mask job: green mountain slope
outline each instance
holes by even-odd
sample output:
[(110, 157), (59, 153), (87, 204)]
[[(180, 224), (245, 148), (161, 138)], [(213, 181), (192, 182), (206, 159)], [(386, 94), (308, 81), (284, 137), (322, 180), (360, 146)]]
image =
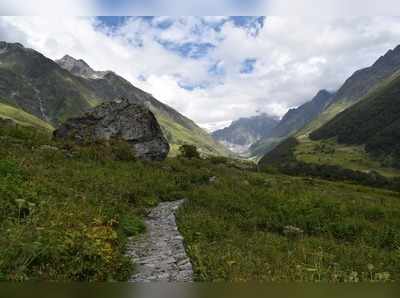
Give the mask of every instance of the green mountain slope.
[(56, 126), (67, 119), (78, 115), (90, 108), (103, 102), (113, 100), (118, 97), (125, 97), (132, 101), (147, 105), (154, 113), (162, 125), (163, 130), (173, 149), (184, 143), (195, 144), (204, 154), (221, 155), (230, 155), (229, 151), (212, 139), (211, 136), (193, 122), (168, 106), (160, 102), (149, 94), (137, 88), (123, 78), (110, 71), (100, 72), (94, 71), (82, 60), (76, 60), (68, 55), (56, 63), (36, 51), (24, 47), (20, 44), (15, 44), (0, 42), (0, 102), (22, 110)]
[[(400, 46), (390, 51), (370, 67), (359, 71), (349, 78), (333, 98), (327, 109), (316, 119), (293, 136), (290, 145), (290, 151), (284, 150), (289, 141), (285, 141), (270, 153), (265, 155), (260, 162), (260, 167), (267, 167), (275, 162), (277, 158), (283, 152), (292, 158), (292, 169), (285, 168), (288, 172), (298, 174), (315, 174), (319, 176), (352, 177), (371, 182), (375, 176), (364, 178), (363, 174), (375, 173), (388, 177), (400, 176), (400, 171), (395, 168), (400, 168)], [(287, 163), (281, 158), (280, 163)]]
[(382, 158), (388, 163), (400, 168), (400, 76), (364, 99), (338, 115), (325, 125), (310, 134), (311, 140), (318, 140), (336, 138), (338, 143), (350, 145), (365, 145), (365, 150), (374, 156)]
[(34, 116), (14, 107), (4, 104), (0, 103), (0, 119), (9, 119), (13, 120), (19, 124), (26, 126), (32, 126), (40, 128), (43, 128), (50, 131), (54, 128), (48, 123)]
[(99, 102), (94, 93), (83, 84), (80, 79), (59, 67), (56, 63), (37, 52), (33, 50), (25, 48), (19, 44), (13, 44), (0, 42), (0, 97), (4, 103), (21, 109), (45, 121), (55, 125), (69, 118), (78, 114)]
[(353, 105), (369, 94), (374, 92), (384, 86), (395, 77), (399, 76), (400, 64), (400, 45), (394, 49), (389, 51), (378, 59), (372, 66), (357, 71), (351, 76), (350, 76), (340, 88), (320, 116), (318, 117), (302, 129), (300, 131), (297, 135), (308, 134), (317, 129), (335, 117), (335, 116)]

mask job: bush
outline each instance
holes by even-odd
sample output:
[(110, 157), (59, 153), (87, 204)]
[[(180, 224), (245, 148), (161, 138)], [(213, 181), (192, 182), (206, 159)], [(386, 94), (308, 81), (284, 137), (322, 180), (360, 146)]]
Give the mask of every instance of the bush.
[(215, 165), (222, 164), (227, 164), (229, 160), (228, 158), (221, 156), (210, 156), (209, 158), (208, 156), (208, 160), (213, 164), (217, 164)]
[(0, 177), (17, 176), (21, 176), (22, 172), (16, 162), (12, 160), (0, 160)]
[(124, 234), (129, 237), (137, 235), (145, 232), (146, 228), (144, 222), (139, 218), (135, 216), (126, 216), (122, 217), (120, 222), (120, 226)]
[(180, 155), (179, 153), (179, 157), (181, 157), (191, 159), (195, 158), (198, 159), (200, 158), (200, 155), (198, 151), (196, 146), (185, 144), (187, 145), (182, 145), (179, 149)]
[(99, 141), (95, 143), (91, 143), (82, 145), (72, 145), (70, 149), (74, 154), (80, 158), (87, 160), (92, 160), (100, 162), (111, 161), (135, 161), (136, 159), (133, 149), (127, 142), (120, 140), (112, 140), (110, 143)]
[(111, 143), (111, 146), (114, 160), (123, 161), (132, 161), (136, 160), (136, 158), (133, 149), (127, 142), (123, 141), (115, 141)]

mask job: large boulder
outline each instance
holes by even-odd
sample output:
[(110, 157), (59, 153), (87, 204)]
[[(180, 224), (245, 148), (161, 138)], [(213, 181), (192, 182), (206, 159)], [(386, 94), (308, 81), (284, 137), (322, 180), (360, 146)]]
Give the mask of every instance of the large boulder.
[(106, 141), (114, 139), (124, 140), (130, 144), (134, 153), (137, 158), (147, 160), (162, 160), (167, 157), (170, 148), (154, 115), (146, 106), (136, 103), (131, 103), (128, 99), (121, 98), (108, 103), (104, 103), (90, 111), (86, 112), (83, 116), (69, 119), (53, 133), (55, 139), (70, 139), (80, 144), (100, 141)]

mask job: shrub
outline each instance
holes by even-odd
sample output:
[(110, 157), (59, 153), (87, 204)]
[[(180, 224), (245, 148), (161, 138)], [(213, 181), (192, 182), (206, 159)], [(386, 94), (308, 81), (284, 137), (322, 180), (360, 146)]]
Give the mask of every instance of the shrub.
[(124, 234), (129, 237), (137, 235), (145, 232), (146, 228), (144, 222), (139, 218), (135, 216), (131, 215), (132, 216), (123, 216), (120, 221), (120, 226)]
[(184, 144), (186, 145), (182, 145), (179, 149), (179, 153), (180, 151), (179, 157), (181, 157), (191, 159), (195, 158), (198, 159), (200, 158), (200, 155), (198, 151), (196, 146), (192, 145)]
[(7, 177), (12, 176), (14, 177), (19, 176), (17, 177), (21, 176), (22, 172), (18, 165), (15, 161), (11, 160), (0, 160), (0, 177)]
[(227, 164), (229, 160), (228, 158), (221, 156), (212, 156), (208, 157), (208, 160), (213, 164)]
[(107, 142), (99, 141), (95, 143), (90, 143), (82, 145), (73, 145), (70, 148), (74, 154), (80, 158), (87, 160), (92, 160), (100, 162), (109, 161), (132, 161), (136, 160), (136, 158), (133, 149), (127, 142), (120, 140), (112, 140), (111, 142)]
[(132, 161), (136, 160), (136, 158), (133, 149), (127, 142), (123, 141), (112, 141), (111, 145), (113, 156), (114, 159), (120, 161)]

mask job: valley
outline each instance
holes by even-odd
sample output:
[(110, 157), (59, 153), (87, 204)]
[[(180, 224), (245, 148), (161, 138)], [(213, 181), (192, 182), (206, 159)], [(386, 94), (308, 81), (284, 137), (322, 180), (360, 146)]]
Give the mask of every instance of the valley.
[(400, 272), (397, 242), (399, 225), (399, 192), (363, 186), (351, 181), (329, 181), (307, 177), (293, 177), (278, 173), (257, 172), (255, 168), (237, 161), (213, 157), (205, 159), (179, 157), (157, 162), (135, 160), (117, 146), (108, 147), (98, 144), (82, 146), (51, 140), (47, 130), (11, 125), (0, 122), (0, 200), (1, 252), (0, 279), (12, 281), (40, 280), (61, 281), (127, 281), (136, 271), (125, 251), (129, 240), (146, 233), (145, 219), (149, 210), (156, 207), (158, 203), (187, 199), (177, 213), (177, 225), (184, 238), (186, 250), (192, 262), (195, 281), (261, 281), (336, 282), (387, 281), (398, 280)]
[[(135, 30), (153, 27), (152, 38), (125, 37), (131, 30), (104, 29), (99, 22), (95, 39), (104, 38), (113, 43), (105, 53), (118, 52), (119, 70), (125, 69), (121, 62), (141, 71), (131, 71), (141, 80), (158, 87), (166, 98), (176, 97), (176, 102), (156, 98), (113, 71), (95, 70), (85, 60), (66, 55), (59, 59), (51, 59), (40, 52), (17, 42), (0, 41), (0, 281), (23, 282), (230, 282), (337, 283), (398, 282), (400, 278), (400, 47), (394, 47), (378, 58), (376, 49), (368, 53), (376, 60), (369, 66), (348, 73), (344, 52), (338, 51), (328, 57), (341, 65), (347, 78), (337, 74), (339, 68), (321, 54), (308, 57), (305, 52), (294, 62), (291, 55), (278, 55), (290, 45), (270, 53), (274, 59), (263, 61), (251, 58), (256, 52), (251, 44), (249, 57), (234, 60), (234, 67), (227, 62), (237, 52), (232, 50), (222, 60), (216, 45), (185, 41), (177, 54), (172, 42), (161, 39), (177, 36), (159, 33), (173, 25), (147, 18)], [(205, 127), (215, 127), (233, 117), (230, 126), (209, 133), (185, 115), (190, 115)], [(234, 20), (226, 21), (219, 29), (208, 24), (207, 29), (217, 35), (236, 26)], [(139, 61), (150, 42), (154, 61)], [(257, 29), (240, 35), (240, 39), (257, 38)], [(169, 51), (165, 61), (154, 59), (161, 49)], [(307, 94), (308, 101), (288, 97)], [(204, 18), (191, 34), (208, 22)], [(301, 45), (308, 51), (314, 51), (312, 46)], [(291, 82), (297, 76), (301, 78), (300, 83)], [(263, 53), (269, 47), (259, 45)], [(294, 93), (293, 85), (301, 90)], [(215, 43), (225, 40), (216, 38)]]

